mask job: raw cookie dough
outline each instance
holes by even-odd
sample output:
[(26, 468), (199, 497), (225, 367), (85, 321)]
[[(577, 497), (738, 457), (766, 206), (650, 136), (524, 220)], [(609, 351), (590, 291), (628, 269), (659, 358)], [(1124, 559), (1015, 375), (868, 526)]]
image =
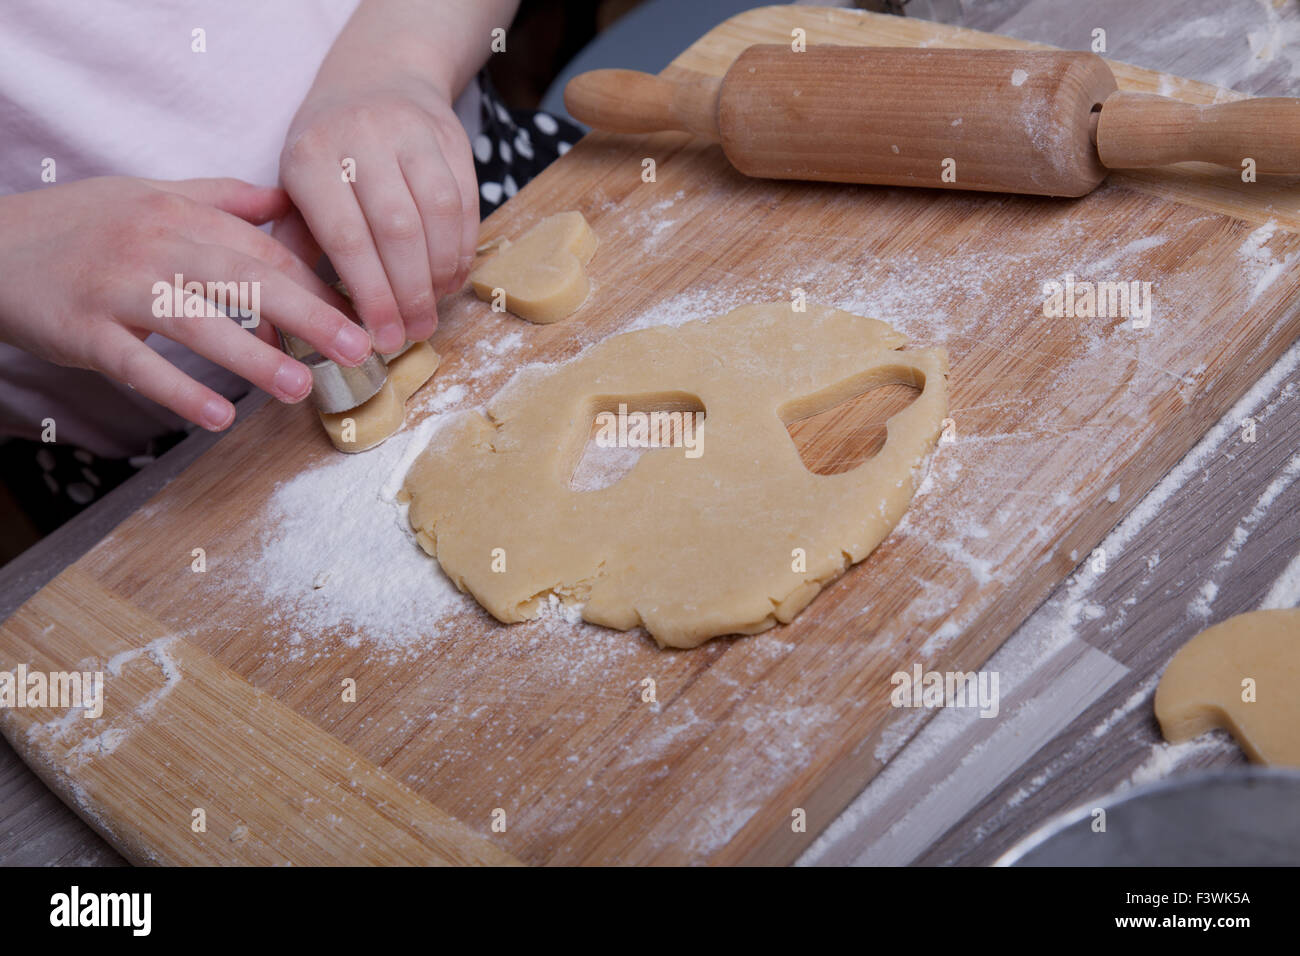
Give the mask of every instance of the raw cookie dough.
[(441, 359), (428, 342), (412, 343), (408, 348), (388, 361), (388, 375), (379, 392), (357, 408), (338, 413), (320, 413), (320, 418), (333, 444), (341, 451), (351, 453), (365, 451), (378, 445), (401, 428), (404, 418), (406, 400), (434, 375)]
[[(1161, 678), (1155, 696), (1155, 712), (1165, 738), (1172, 742), (1187, 740), (1215, 727), (1226, 728), (1254, 762), (1300, 767), (1300, 609), (1256, 611), (1235, 616), (1200, 633), (1177, 652)], [(1253, 703), (1244, 700), (1246, 678), (1253, 680)]]
[[(563, 366), (522, 368), (490, 403), (486, 415), (467, 411), (449, 422), (408, 473), (409, 517), (418, 539), (457, 585), (504, 623), (534, 617), (551, 594), (582, 605), (585, 620), (621, 630), (643, 625), (662, 646), (691, 647), (724, 633), (754, 633), (793, 618), (826, 585), (873, 550), (900, 519), (919, 479), (919, 464), (935, 444), (946, 412), (947, 353), (937, 349), (899, 351), (907, 339), (884, 322), (813, 304), (796, 313), (788, 302), (744, 306), (720, 317), (627, 333), (607, 339)], [(855, 470), (833, 475), (817, 475), (806, 469), (785, 425), (889, 382), (922, 388), (914, 403), (888, 420), (888, 440), (880, 452)], [(618, 482), (593, 491), (574, 491), (569, 485), (597, 412), (617, 409), (621, 402), (633, 409), (703, 408), (706, 412), (698, 458), (678, 447), (647, 451)]]
[(587, 298), (589, 287), (585, 267), (595, 252), (598, 240), (580, 212), (570, 211), (549, 216), (533, 227), (515, 242), (503, 241), (495, 254), (471, 272), (469, 279), (479, 299), (492, 303), (496, 289), (504, 290), (506, 307), (511, 313), (536, 323), (552, 323), (575, 312)]

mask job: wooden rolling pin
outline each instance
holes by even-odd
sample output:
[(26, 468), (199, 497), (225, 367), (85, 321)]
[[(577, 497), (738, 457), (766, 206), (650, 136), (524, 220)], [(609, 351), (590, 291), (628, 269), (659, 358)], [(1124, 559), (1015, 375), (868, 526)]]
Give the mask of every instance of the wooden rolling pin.
[(683, 130), (720, 142), (727, 159), (742, 173), (756, 177), (1080, 196), (1097, 187), (1109, 168), (1147, 167), (1194, 160), (1240, 169), (1251, 158), (1258, 173), (1300, 173), (1300, 99), (1262, 98), (1202, 107), (1148, 94), (1120, 92), (1106, 61), (1092, 53), (1053, 51), (923, 49), (822, 45), (798, 52), (783, 44), (749, 46), (722, 77), (683, 83), (628, 70), (598, 70), (576, 76), (565, 89), (568, 112), (594, 129), (623, 133)]

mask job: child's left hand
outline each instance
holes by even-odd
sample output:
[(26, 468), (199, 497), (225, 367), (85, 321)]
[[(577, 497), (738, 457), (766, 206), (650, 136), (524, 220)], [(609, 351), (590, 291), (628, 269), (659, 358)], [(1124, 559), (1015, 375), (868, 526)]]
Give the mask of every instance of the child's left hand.
[(360, 64), (354, 55), (328, 58), (291, 126), (281, 158), (281, 181), (315, 238), (345, 284), (358, 313), (379, 352), (395, 352), (408, 340), (427, 340), (437, 325), (436, 300), (464, 284), (474, 257), (479, 222), (477, 184), (469, 141), (451, 105), (450, 90), (440, 88), (437, 80), (372, 59)]

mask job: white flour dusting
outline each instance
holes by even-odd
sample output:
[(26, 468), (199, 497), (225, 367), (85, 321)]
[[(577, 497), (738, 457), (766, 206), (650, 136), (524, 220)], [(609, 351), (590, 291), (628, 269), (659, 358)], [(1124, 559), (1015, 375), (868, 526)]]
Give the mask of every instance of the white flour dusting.
[[(1179, 75), (1188, 75), (1206, 83), (1254, 92), (1255, 81), (1266, 81), (1277, 76), (1294, 82), (1300, 75), (1300, 24), (1287, 0), (1257, 0), (1254, 5), (1239, 2), (1218, 4), (1215, 12), (1197, 16), (1190, 5), (1180, 5), (1180, 18), (1150, 17), (1146, 26), (1140, 20), (1127, 29), (1109, 31), (1107, 58)], [(1050, 4), (1026, 4), (1014, 18), (998, 27), (998, 32), (1070, 48), (1078, 43), (1078, 21), (1062, 14), (1058, 6)], [(1290, 95), (1282, 91), (1266, 95)], [(1202, 11), (1211, 5), (1199, 4)]]
[[(178, 637), (168, 636), (156, 639), (142, 646), (125, 650), (111, 657), (103, 664), (105, 713), (101, 719), (90, 722), (97, 733), (82, 736), (66, 747), (60, 757), (64, 771), (73, 769), (90, 760), (113, 753), (143, 723), (182, 680), (182, 673), (170, 650)], [(143, 661), (156, 670), (160, 678), (159, 686), (151, 690), (129, 710), (120, 712), (109, 704), (121, 698), (112, 692), (113, 678), (120, 678), (127, 665)], [(45, 748), (76, 735), (76, 731), (86, 729), (83, 707), (73, 707), (51, 720), (33, 724), (27, 730), (27, 738)], [(84, 660), (78, 667), (83, 670), (94, 669), (95, 665)]]
[(478, 350), (490, 356), (498, 357), (518, 349), (523, 343), (522, 331), (516, 330), (502, 336), (481, 339), (475, 346)]
[(1285, 62), (1289, 79), (1294, 80), (1300, 77), (1300, 59), (1294, 55), (1300, 42), (1300, 22), (1293, 20), (1283, 20), (1280, 11), (1282, 4), (1279, 0), (1257, 0), (1258, 7), (1264, 16), (1264, 23), (1258, 28), (1247, 32), (1246, 39), (1254, 60), (1266, 65), (1280, 59)]
[[(357, 455), (336, 455), (278, 485), (266, 506), (267, 540), (248, 568), (248, 579), (260, 587), (273, 614), (287, 633), (298, 632), (311, 640), (330, 633), (354, 645), (364, 638), (390, 650), (405, 647), (450, 625), (458, 615), (472, 611), (473, 601), (460, 593), (416, 542), (405, 521), (405, 505), (396, 499), (408, 468), (450, 415), (432, 414), (417, 426), (405, 428), (375, 449)], [(464, 397), (464, 385), (436, 396), (439, 404), (451, 404)]]
[(1247, 307), (1253, 305), (1268, 288), (1280, 278), (1288, 274), (1300, 259), (1300, 253), (1293, 253), (1281, 259), (1266, 247), (1277, 231), (1277, 223), (1270, 221), (1249, 234), (1238, 249), (1238, 255), (1254, 283), (1246, 303)]
[(659, 326), (679, 326), (688, 322), (724, 314), (736, 308), (759, 300), (751, 290), (748, 294), (738, 291), (713, 289), (708, 287), (699, 287), (658, 302), (634, 316), (619, 332), (624, 332)]
[(1285, 609), (1300, 606), (1300, 553), (1298, 553), (1276, 579), (1259, 605), (1259, 609)]
[(1222, 756), (1232, 753), (1238, 749), (1236, 743), (1226, 731), (1215, 730), (1191, 739), (1176, 743), (1161, 741), (1152, 744), (1147, 756), (1119, 788), (1117, 792), (1123, 792), (1133, 787), (1155, 782), (1166, 777), (1190, 763), (1200, 763), (1207, 755)]
[(1251, 535), (1263, 522), (1275, 500), (1300, 477), (1300, 453), (1293, 456), (1264, 490), (1247, 513), (1241, 518), (1230, 537), (1219, 558), (1211, 569), (1209, 578), (1204, 583), (1189, 607), (1192, 614), (1203, 619), (1209, 617), (1219, 589), (1216, 576), (1231, 566), (1234, 560)]

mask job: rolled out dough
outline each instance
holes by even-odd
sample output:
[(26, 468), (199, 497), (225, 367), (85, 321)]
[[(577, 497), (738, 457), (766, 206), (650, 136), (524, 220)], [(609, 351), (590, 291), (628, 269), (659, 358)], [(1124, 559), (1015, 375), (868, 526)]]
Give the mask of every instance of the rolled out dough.
[(1177, 652), (1159, 681), (1155, 697), (1155, 712), (1165, 738), (1172, 742), (1187, 740), (1215, 727), (1226, 728), (1253, 762), (1300, 767), (1300, 609), (1256, 611), (1235, 616), (1198, 634)]
[(441, 359), (428, 342), (415, 343), (388, 362), (388, 375), (379, 392), (357, 408), (338, 413), (320, 413), (320, 418), (331, 441), (338, 450), (350, 453), (361, 452), (377, 446), (397, 431), (403, 425), (406, 401), (435, 373)]
[(580, 212), (568, 211), (547, 217), (514, 242), (503, 241), (495, 254), (471, 272), (469, 280), (477, 296), (484, 301), (493, 302), (498, 290), (503, 290), (505, 307), (512, 313), (535, 323), (551, 323), (569, 316), (582, 305), (590, 290), (585, 268), (594, 254), (598, 240)]
[[(717, 635), (760, 631), (793, 618), (821, 589), (871, 552), (900, 519), (912, 496), (923, 457), (934, 447), (946, 410), (947, 353), (937, 349), (900, 351), (906, 338), (881, 321), (811, 304), (802, 313), (783, 302), (746, 306), (715, 318), (617, 335), (556, 368), (522, 368), (489, 404), (486, 415), (467, 411), (448, 423), (408, 473), (405, 487), (416, 537), (458, 586), (504, 623), (534, 617), (550, 595), (581, 604), (585, 620), (621, 630), (643, 625), (662, 646), (693, 647)], [(824, 476), (807, 471), (785, 425), (889, 382), (920, 387), (917, 400), (887, 422), (888, 439), (878, 454), (853, 471)], [(677, 447), (647, 451), (619, 481), (594, 491), (574, 491), (569, 485), (597, 412), (616, 410), (621, 402), (631, 408), (703, 408), (706, 412), (698, 458)]]

